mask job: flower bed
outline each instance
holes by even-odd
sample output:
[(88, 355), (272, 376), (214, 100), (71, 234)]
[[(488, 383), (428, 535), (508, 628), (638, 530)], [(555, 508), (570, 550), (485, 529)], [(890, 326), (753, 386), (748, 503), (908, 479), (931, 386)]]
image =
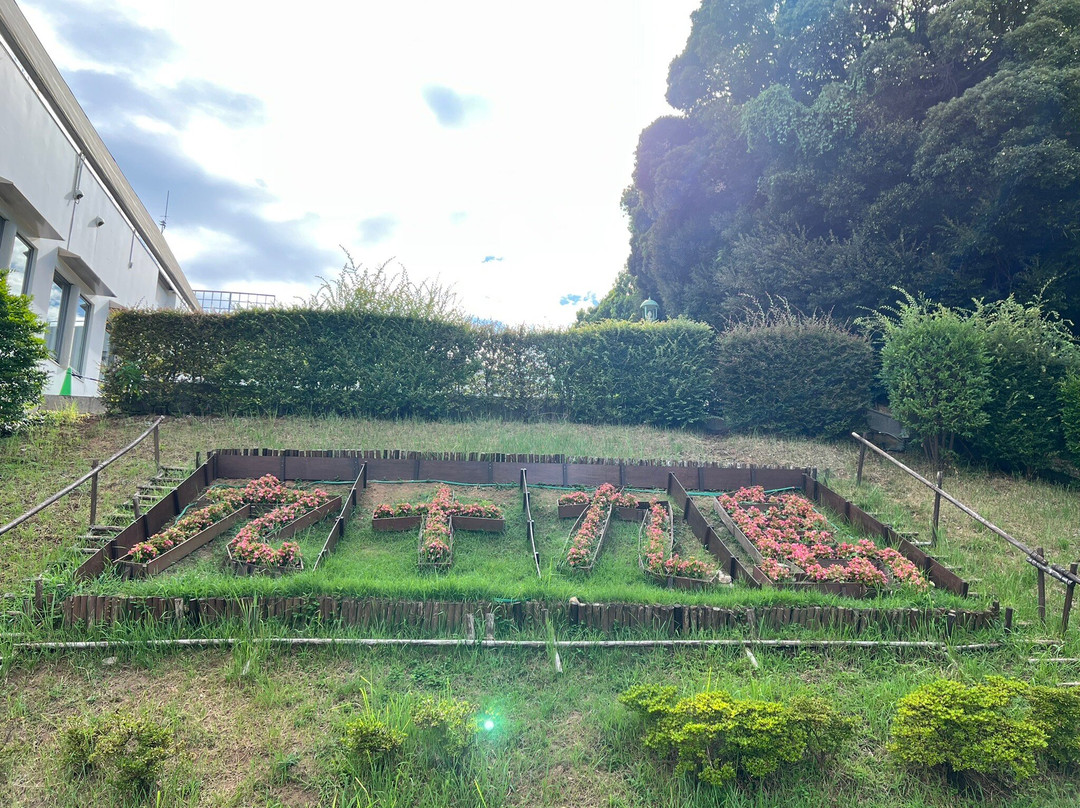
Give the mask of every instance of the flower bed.
[[(158, 545), (148, 542), (139, 543), (127, 554), (115, 562), (123, 578), (143, 578), (157, 573), (185, 557), (228, 530), (237, 522), (250, 517), (251, 510), (250, 505), (243, 505), (195, 534), (178, 542), (172, 541), (172, 546), (165, 546), (169, 540), (163, 541)], [(161, 535), (159, 532), (153, 539)], [(151, 556), (151, 550), (155, 551)]]
[(608, 528), (614, 501), (621, 494), (612, 484), (605, 483), (597, 488), (587, 508), (578, 518), (568, 537), (565, 558), (565, 564), (575, 571), (591, 572), (602, 547)]
[(819, 584), (844, 594), (852, 594), (846, 585), (854, 584), (872, 588), (883, 588), (899, 585), (925, 591), (929, 584), (916, 566), (894, 549), (878, 546), (867, 538), (854, 543), (837, 540), (823, 515), (815, 511), (810, 501), (796, 494), (767, 495), (762, 487), (756, 486), (718, 497), (718, 502), (735, 526), (760, 554), (758, 565), (763, 573), (776, 583), (793, 582)]
[[(448, 507), (453, 518), (455, 529), (500, 532), (505, 529), (505, 520), (502, 510), (497, 505), (487, 502), (464, 504), (452, 500)], [(398, 531), (412, 529), (421, 525), (423, 516), (429, 513), (432, 503), (428, 502), (415, 504), (406, 502), (393, 504), (379, 504), (373, 511), (372, 528), (377, 531)]]
[(295, 542), (285, 541), (277, 548), (272, 547), (264, 540), (275, 534), (284, 534), (289, 536), (320, 519), (336, 504), (340, 508), (340, 497), (331, 500), (330, 495), (320, 489), (309, 491), (292, 490), (296, 493), (289, 495), (290, 501), (251, 521), (240, 530), (227, 546), (229, 559), (234, 571), (244, 575), (262, 572), (276, 574), (304, 569), (299, 547)]
[[(178, 518), (173, 525), (132, 546), (128, 553), (116, 561), (123, 577), (143, 577), (160, 571), (198, 549), (227, 530), (238, 521), (251, 515), (250, 507), (284, 503), (311, 502), (311, 492), (285, 486), (273, 475), (268, 474), (250, 481), (242, 488), (211, 488), (206, 492), (207, 506), (190, 512)], [(329, 498), (325, 492), (315, 491), (316, 498), (324, 501)]]
[(453, 557), (453, 526), (452, 521), (454, 505), (452, 492), (448, 486), (440, 486), (433, 500), (429, 503), (421, 527), (418, 550), (418, 563), (421, 568), (436, 569), (445, 569), (452, 565)]
[(674, 552), (673, 519), (670, 504), (663, 500), (655, 500), (648, 505), (647, 516), (643, 519), (639, 534), (639, 564), (647, 576), (656, 582), (671, 588), (692, 589), (703, 588), (719, 581), (719, 571), (716, 565), (696, 558), (683, 558)]
[[(611, 502), (615, 513), (621, 520), (639, 522), (643, 519), (647, 511), (648, 503), (641, 502), (632, 494), (617, 491)], [(588, 509), (590, 503), (595, 495), (585, 491), (573, 491), (560, 496), (558, 502), (558, 510), (559, 518), (577, 518)]]

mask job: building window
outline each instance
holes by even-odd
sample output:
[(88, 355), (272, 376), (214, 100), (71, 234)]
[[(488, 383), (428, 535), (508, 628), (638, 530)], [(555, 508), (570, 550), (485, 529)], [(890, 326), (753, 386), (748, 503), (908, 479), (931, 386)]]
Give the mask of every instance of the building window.
[(59, 275), (55, 275), (50, 292), (49, 303), (47, 314), (47, 330), (46, 341), (48, 349), (54, 360), (59, 362), (60, 354), (63, 340), (64, 322), (64, 315), (72, 286)]
[(28, 280), (33, 261), (34, 249), (27, 241), (16, 234), (13, 252), (10, 264), (10, 271), (8, 278), (9, 291), (13, 294), (18, 295), (24, 294), (27, 288)]
[(80, 375), (84, 374), (87, 337), (91, 308), (91, 303), (80, 294), (75, 312), (73, 344), (70, 364), (74, 371)]

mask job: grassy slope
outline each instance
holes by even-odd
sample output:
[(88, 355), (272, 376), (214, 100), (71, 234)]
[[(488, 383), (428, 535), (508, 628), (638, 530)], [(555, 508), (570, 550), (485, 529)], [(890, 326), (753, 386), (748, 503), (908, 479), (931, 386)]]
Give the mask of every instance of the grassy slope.
[[(312, 805), (796, 805), (934, 806), (941, 805), (1075, 805), (1080, 797), (1075, 782), (1054, 774), (1013, 795), (961, 794), (937, 780), (919, 780), (895, 771), (883, 753), (892, 706), (898, 696), (937, 675), (969, 677), (999, 671), (1047, 682), (1080, 678), (1074, 669), (1026, 664), (1026, 650), (958, 658), (856, 653), (829, 656), (758, 653), (761, 669), (755, 670), (741, 653), (572, 653), (564, 661), (566, 672), (557, 677), (544, 653), (383, 651), (355, 653), (262, 652), (247, 646), (236, 651), (123, 656), (117, 665), (104, 665), (102, 652), (23, 663), (9, 671), (0, 730), (0, 803), (15, 806), (137, 804), (70, 777), (56, 763), (57, 731), (70, 716), (128, 705), (144, 705), (181, 733), (182, 749), (168, 769), (160, 804), (213, 806)], [(830, 774), (793, 770), (765, 786), (716, 792), (663, 776), (636, 743), (638, 727), (613, 698), (623, 687), (647, 679), (672, 682), (688, 693), (712, 684), (742, 695), (776, 698), (807, 690), (831, 693), (841, 707), (863, 717), (859, 744)], [(568, 425), (382, 423), (368, 421), (284, 419), (177, 419), (168, 421), (161, 438), (165, 463), (191, 465), (195, 451), (217, 446), (300, 448), (377, 448), (564, 453), (586, 456), (677, 458), (808, 465), (831, 470), (831, 483), (850, 495), (856, 454), (851, 446), (744, 437), (721, 440), (677, 432)], [(372, 703), (397, 715), (411, 692), (451, 692), (503, 717), (495, 734), (460, 771), (436, 772), (408, 766), (394, 779), (387, 775), (353, 781), (341, 773), (334, 740), (341, 723), (370, 686)], [(43, 428), (29, 438), (0, 440), (0, 520), (5, 522), (138, 434), (146, 425), (141, 420), (111, 419)], [(998, 524), (1065, 563), (1077, 554), (1077, 506), (1073, 493), (1051, 485), (967, 472), (950, 478), (945, 486)], [(942, 555), (1029, 620), (1034, 616), (1034, 575), (1015, 553), (946, 509)], [(10, 592), (57, 557), (86, 515), (85, 498), (67, 501), (18, 533), (0, 538), (0, 586)], [(914, 528), (927, 526), (933, 499), (894, 470), (871, 460), (867, 477), (889, 495), (865, 489), (853, 495)], [(130, 496), (135, 482), (153, 473), (148, 450), (105, 475), (104, 492), (110, 505)], [(1060, 588), (1051, 586), (1051, 613), (1059, 608)]]

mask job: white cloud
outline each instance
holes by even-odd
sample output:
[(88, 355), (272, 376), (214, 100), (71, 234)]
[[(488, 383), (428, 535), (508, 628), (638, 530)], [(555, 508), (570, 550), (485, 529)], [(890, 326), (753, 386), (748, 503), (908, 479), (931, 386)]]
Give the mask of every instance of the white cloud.
[[(670, 111), (664, 102), (667, 64), (682, 49), (689, 31), (689, 15), (700, 0), (553, 0), (542, 8), (497, 0), (450, 3), (315, 3), (302, 14), (252, 13), (249, 4), (188, 0), (183, 3), (100, 0), (140, 24), (167, 32), (177, 43), (175, 54), (139, 74), (144, 85), (172, 86), (183, 80), (204, 80), (262, 100), (259, 119), (239, 127), (197, 112), (175, 136), (179, 149), (212, 175), (267, 192), (259, 214), (275, 222), (305, 220), (304, 238), (322, 249), (343, 243), (358, 261), (375, 265), (395, 255), (417, 280), (435, 276), (456, 284), (467, 306), (480, 316), (509, 322), (570, 323), (574, 313), (559, 301), (569, 290), (606, 290), (627, 259), (629, 235), (618, 202), (630, 179), (638, 133), (656, 117)], [(208, 250), (244, 251), (225, 233), (190, 233), (170, 225), (167, 235), (182, 262), (195, 267)], [(63, 47), (36, 6), (47, 9), (50, 0), (24, 0), (28, 16), (61, 66), (80, 66), (79, 57)], [(444, 88), (440, 110), (452, 116), (456, 98), (464, 111), (454, 127), (441, 125), (431, 105), (430, 87)], [(334, 267), (312, 265), (293, 268), (301, 286)], [(393, 221), (365, 246), (360, 242), (361, 223)], [(156, 123), (141, 117), (137, 125), (153, 134)], [(503, 262), (481, 264), (486, 255), (504, 256)], [(254, 279), (245, 285), (252, 292), (264, 291)]]

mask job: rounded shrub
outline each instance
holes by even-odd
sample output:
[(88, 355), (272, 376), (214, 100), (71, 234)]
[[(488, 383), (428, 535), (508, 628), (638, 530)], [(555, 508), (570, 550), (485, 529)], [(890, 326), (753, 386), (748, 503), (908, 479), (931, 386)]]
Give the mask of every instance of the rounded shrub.
[(978, 326), (973, 318), (962, 312), (903, 293), (904, 297), (896, 307), (879, 312), (868, 321), (882, 335), (881, 376), (893, 413), (903, 425), (922, 438), (927, 455), (939, 469), (944, 463), (945, 455), (953, 450), (955, 437), (972, 437), (989, 422), (984, 407), (990, 397), (990, 375), (985, 333)]
[(346, 723), (343, 735), (343, 744), (347, 753), (362, 762), (371, 765), (379, 763), (395, 761), (400, 755), (405, 739), (405, 734), (390, 727), (384, 722), (370, 714), (363, 714)]
[(936, 769), (964, 778), (976, 776), (1008, 783), (1019, 782), (1034, 776), (1041, 756), (1063, 765), (1074, 764), (1080, 756), (1080, 694), (1056, 688), (1038, 687), (1001, 677), (988, 677), (984, 682), (969, 684), (948, 680), (937, 680), (917, 689), (899, 700), (888, 747), (890, 753), (907, 767)]
[(147, 792), (157, 779), (165, 763), (175, 752), (172, 730), (145, 713), (135, 714), (124, 709), (107, 715), (77, 718), (68, 723), (61, 734), (62, 756), (68, 768), (77, 775), (102, 775), (120, 791)]
[(733, 430), (757, 429), (782, 435), (824, 437), (840, 436), (859, 424), (870, 401), (876, 366), (875, 354), (868, 340), (850, 332), (826, 315), (803, 315), (783, 306), (751, 313), (748, 319), (723, 331), (718, 339), (715, 387), (722, 416)]
[(649, 684), (632, 688), (620, 695), (620, 701), (644, 717), (646, 724), (644, 745), (676, 763), (676, 772), (694, 774), (704, 782), (719, 786), (737, 779), (767, 777), (782, 768), (814, 758), (820, 762), (839, 752), (853, 731), (854, 720), (837, 712), (826, 700), (800, 697), (786, 704), (735, 698), (723, 691), (711, 691), (676, 700), (674, 688)]

